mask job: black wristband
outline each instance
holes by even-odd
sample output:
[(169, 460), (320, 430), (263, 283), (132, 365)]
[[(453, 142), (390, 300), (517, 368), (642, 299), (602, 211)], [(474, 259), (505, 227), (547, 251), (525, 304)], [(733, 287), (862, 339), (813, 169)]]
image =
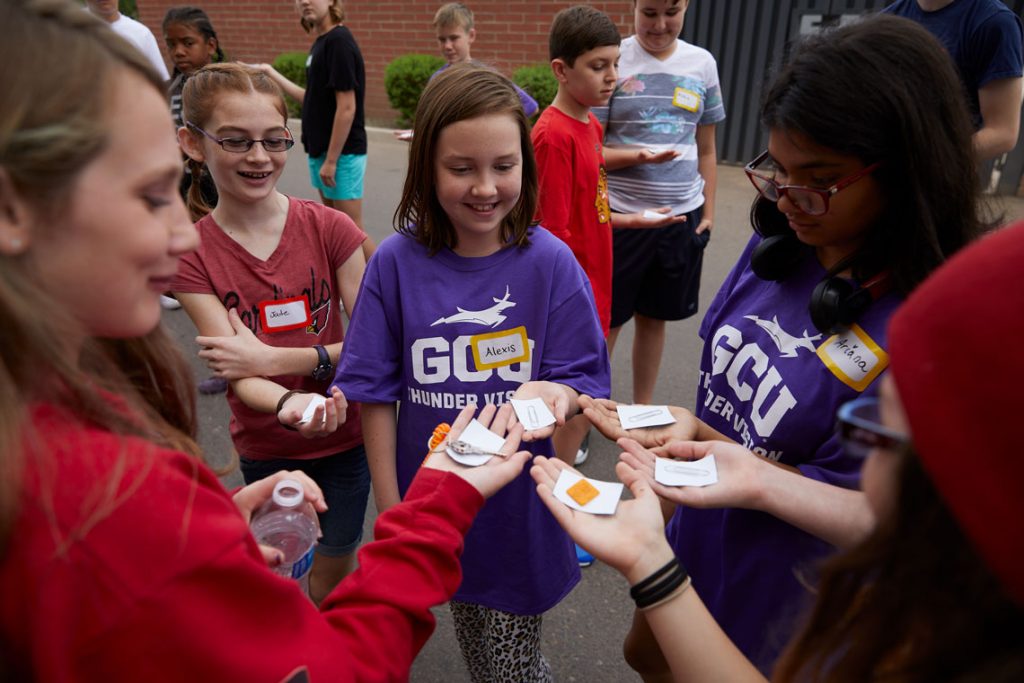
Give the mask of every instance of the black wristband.
[(287, 400), (296, 394), (303, 393), (302, 391), (296, 390), (290, 390), (282, 395), (277, 404), (275, 412), (275, 418), (283, 428), (293, 431), (299, 431), (293, 426), (280, 422), (279, 414)]
[(648, 589), (651, 585), (657, 581), (663, 576), (679, 565), (678, 558), (673, 557), (668, 563), (653, 573), (630, 588), (630, 597), (635, 600), (637, 596)]
[(676, 557), (671, 561), (648, 577), (631, 588), (630, 593), (638, 609), (646, 608), (664, 599), (670, 595), (686, 582), (688, 574)]

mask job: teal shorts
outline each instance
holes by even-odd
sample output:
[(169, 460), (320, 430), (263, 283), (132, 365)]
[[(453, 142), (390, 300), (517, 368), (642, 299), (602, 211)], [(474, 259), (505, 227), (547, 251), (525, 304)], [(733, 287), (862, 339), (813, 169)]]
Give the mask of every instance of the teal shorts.
[(324, 185), (319, 175), (320, 169), (326, 158), (326, 154), (317, 158), (309, 157), (308, 161), (312, 185), (321, 192), (324, 198), (334, 200), (356, 200), (362, 198), (367, 155), (341, 155), (338, 160), (334, 176), (335, 187), (328, 187)]

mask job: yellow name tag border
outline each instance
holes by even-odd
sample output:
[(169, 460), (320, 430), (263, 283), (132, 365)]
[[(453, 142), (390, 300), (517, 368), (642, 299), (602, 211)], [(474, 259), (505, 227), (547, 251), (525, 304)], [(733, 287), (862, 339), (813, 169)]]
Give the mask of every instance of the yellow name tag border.
[[(691, 112), (697, 112), (700, 106), (701, 98), (700, 94), (688, 89), (680, 87), (676, 87), (674, 92), (673, 101), (673, 105)], [(691, 107), (684, 104), (680, 101), (680, 94), (687, 94), (693, 97), (695, 102), (694, 106)]]
[(816, 353), (825, 365), (838, 379), (858, 392), (863, 392), (889, 365), (889, 355), (858, 325), (854, 324), (848, 329), (864, 346), (867, 350), (872, 352), (878, 360), (874, 367), (865, 376), (862, 380), (856, 380), (848, 376), (827, 353), (826, 348), (844, 333), (836, 334), (826, 340), (818, 348)]
[[(507, 330), (470, 336), (470, 345), (477, 370), (484, 370), (507, 366), (521, 362), (530, 361), (530, 350), (525, 325)], [(517, 356), (491, 362), (486, 362), (481, 358), (479, 346), (480, 342), (507, 336), (519, 335), (525, 352)]]

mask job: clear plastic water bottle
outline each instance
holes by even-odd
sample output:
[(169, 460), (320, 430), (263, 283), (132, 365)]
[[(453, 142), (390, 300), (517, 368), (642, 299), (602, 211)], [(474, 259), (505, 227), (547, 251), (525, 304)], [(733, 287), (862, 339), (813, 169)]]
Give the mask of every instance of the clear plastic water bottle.
[(272, 496), (252, 517), (251, 529), (257, 543), (279, 549), (284, 555), (284, 560), (272, 570), (282, 576), (302, 581), (311, 567), (318, 533), (317, 517), (312, 505), (305, 500), (303, 488), (299, 482), (291, 479), (283, 479), (276, 484)]

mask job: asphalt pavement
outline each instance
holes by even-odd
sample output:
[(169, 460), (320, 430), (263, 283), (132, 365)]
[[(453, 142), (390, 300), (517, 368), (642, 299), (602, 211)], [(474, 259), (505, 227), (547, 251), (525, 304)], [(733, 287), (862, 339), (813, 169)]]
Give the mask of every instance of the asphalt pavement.
[[(622, 660), (621, 645), (633, 612), (625, 580), (609, 567), (597, 563), (583, 570), (583, 580), (570, 595), (544, 617), (543, 650), (558, 681), (613, 682), (639, 680)], [(701, 342), (697, 334), (700, 317), (749, 238), (748, 209), (755, 192), (739, 167), (719, 166), (715, 229), (705, 254), (700, 297), (700, 312), (688, 320), (669, 323), (666, 346), (654, 402), (694, 407)], [(400, 197), (407, 163), (408, 144), (395, 139), (389, 130), (371, 129), (363, 211), (367, 231), (378, 243), (392, 233), (392, 215)], [(435, 610), (439, 626), (413, 667), (411, 681), (457, 683), (470, 680), (461, 660), (448, 609), (444, 606)], [(223, 395), (199, 396), (200, 443), (214, 467), (224, 467), (233, 461), (233, 450), (228, 433), (229, 412)], [(627, 402), (631, 400), (631, 369), (632, 325), (627, 324), (620, 336), (612, 363), (612, 398)], [(299, 145), (292, 150), (278, 189), (291, 196), (314, 199), (318, 197), (310, 185), (305, 154)], [(196, 356), (195, 329), (183, 311), (164, 311), (164, 322), (189, 357), (197, 382), (208, 375)], [(588, 477), (613, 481), (618, 449), (595, 432), (592, 438), (590, 459), (580, 468)], [(1024, 218), (1024, 199), (1001, 199), (996, 205), (1010, 218)], [(372, 525), (376, 515), (371, 496), (363, 538), (372, 539)], [(222, 477), (228, 487), (242, 483), (236, 468)]]

